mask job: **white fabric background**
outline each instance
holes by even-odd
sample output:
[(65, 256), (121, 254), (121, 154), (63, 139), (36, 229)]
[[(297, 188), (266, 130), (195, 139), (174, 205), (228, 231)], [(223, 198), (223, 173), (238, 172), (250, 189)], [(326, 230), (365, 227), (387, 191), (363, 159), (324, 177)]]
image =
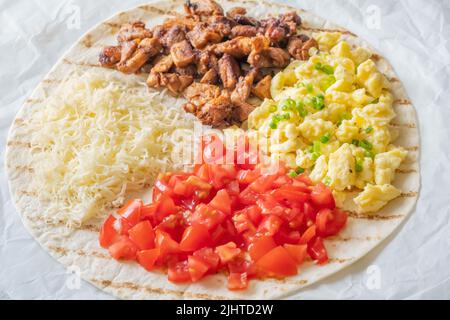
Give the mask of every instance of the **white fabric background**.
[[(350, 0), (328, 1), (303, 0), (282, 2), (299, 5), (349, 29), (367, 40), (389, 59), (403, 82), (418, 112), (422, 143), (421, 160), (422, 188), (416, 209), (398, 232), (366, 257), (349, 268), (299, 293), (291, 298), (362, 299), (416, 299), (425, 298), (450, 299), (450, 78), (450, 1), (443, 0), (427, 1)], [(11, 202), (4, 170), (4, 151), (8, 128), (24, 100), (57, 60), (80, 36), (94, 25), (115, 13), (147, 1), (129, 0), (72, 0), (0, 0), (0, 206), (0, 299), (105, 299), (112, 298), (84, 281), (78, 290), (70, 290), (66, 284), (70, 275), (37, 244), (24, 228)], [(378, 13), (380, 18), (380, 29), (373, 28)], [(376, 279), (379, 274), (379, 289)]]

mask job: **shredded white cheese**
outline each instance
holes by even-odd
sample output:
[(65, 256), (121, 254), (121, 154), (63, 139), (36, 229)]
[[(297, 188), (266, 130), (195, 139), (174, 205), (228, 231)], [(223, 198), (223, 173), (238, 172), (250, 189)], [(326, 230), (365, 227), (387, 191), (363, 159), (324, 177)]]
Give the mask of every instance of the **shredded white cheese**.
[(90, 72), (70, 79), (63, 83), (49, 99), (45, 107), (36, 113), (30, 123), (36, 130), (31, 138), (32, 144), (36, 150), (33, 154), (33, 165), (36, 175), (35, 183), (38, 189), (40, 198), (46, 202), (46, 209), (43, 215), (47, 218), (65, 221), (69, 224), (80, 224), (102, 212), (106, 207), (121, 204), (126, 193), (136, 191), (151, 183), (158, 173), (173, 168), (171, 153), (177, 143), (170, 136), (176, 129), (193, 130), (194, 119), (187, 117), (183, 110), (173, 104), (163, 105), (156, 94), (149, 91), (145, 85), (131, 78), (119, 77), (113, 73), (94, 73)]

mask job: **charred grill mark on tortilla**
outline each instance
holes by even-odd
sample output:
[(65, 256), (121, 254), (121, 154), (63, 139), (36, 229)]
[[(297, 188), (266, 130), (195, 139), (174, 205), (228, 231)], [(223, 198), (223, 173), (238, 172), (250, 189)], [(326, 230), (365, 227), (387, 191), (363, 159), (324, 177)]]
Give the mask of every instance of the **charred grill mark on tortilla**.
[(198, 299), (225, 300), (229, 300), (229, 297), (198, 293), (191, 293), (186, 291), (174, 290), (159, 288), (153, 288), (148, 286), (144, 286), (131, 282), (118, 282), (114, 281), (91, 278), (89, 281), (100, 286), (105, 287), (112, 287), (116, 289), (128, 289), (137, 291), (141, 290), (146, 291), (153, 294), (159, 294), (172, 295), (180, 297), (186, 297)]
[(381, 237), (373, 237), (369, 236), (365, 237), (348, 237), (336, 235), (337, 236), (330, 237), (325, 240), (328, 242), (339, 242), (358, 241), (377, 241), (381, 240)]
[(62, 59), (63, 63), (70, 65), (74, 65), (78, 66), (94, 68), (101, 68), (103, 67), (99, 64), (95, 64), (86, 62), (77, 61), (73, 61), (66, 59)]
[(303, 30), (314, 32), (337, 32), (343, 34), (354, 36), (356, 37), (356, 35), (348, 30), (336, 29), (320, 28), (310, 27), (303, 25), (302, 27), (302, 31)]
[(7, 144), (8, 147), (16, 147), (31, 148), (32, 146), (33, 145), (29, 142), (25, 142), (21, 141), (10, 140), (12, 141), (8, 141)]
[(399, 128), (415, 129), (417, 128), (416, 124), (412, 123), (393, 123), (389, 124), (390, 127)]
[(402, 214), (396, 215), (390, 215), (370, 214), (361, 214), (356, 212), (348, 211), (347, 211), (349, 215), (349, 218), (357, 219), (374, 220), (395, 220), (400, 219), (405, 217), (405, 215), (400, 215)]
[(417, 170), (413, 169), (396, 169), (396, 173), (403, 174), (417, 173)]
[(412, 106), (412, 104), (410, 100), (406, 99), (398, 99), (394, 100), (394, 105), (407, 105)]
[(28, 105), (29, 103), (29, 105), (33, 104), (37, 104), (41, 103), (45, 101), (44, 99), (32, 98), (28, 98), (30, 99), (27, 99), (24, 103)]

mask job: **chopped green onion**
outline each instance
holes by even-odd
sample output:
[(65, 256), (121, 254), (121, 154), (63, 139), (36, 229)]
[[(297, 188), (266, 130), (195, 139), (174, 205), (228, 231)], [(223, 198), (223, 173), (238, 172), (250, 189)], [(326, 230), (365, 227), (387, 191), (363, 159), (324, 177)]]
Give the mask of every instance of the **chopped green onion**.
[(308, 93), (312, 93), (314, 92), (314, 88), (312, 84), (310, 83), (309, 83), (305, 85), (305, 89), (306, 88)]
[(273, 105), (272, 104), (269, 108), (269, 112), (272, 113), (276, 112), (277, 110), (277, 106)]
[(277, 129), (277, 123), (276, 123), (272, 121), (272, 123), (271, 121), (269, 125), (271, 129)]
[(336, 77), (335, 79), (334, 75), (330, 75), (320, 80), (319, 85), (320, 88), (324, 91), (325, 91), (332, 85), (336, 82)]
[(368, 157), (373, 159), (375, 155), (372, 153), (374, 152), (368, 151), (366, 149), (365, 153), (365, 157)]
[(351, 115), (349, 113), (345, 112), (343, 114), (342, 112), (341, 119), (344, 120), (349, 120), (351, 119)]
[(359, 142), (360, 144), (359, 140), (355, 139), (353, 139), (352, 142), (353, 145), (358, 146), (359, 146)]
[(274, 114), (272, 121), (275, 123), (277, 123), (281, 121), (282, 119), (283, 121), (283, 117), (281, 115), (277, 114), (275, 116)]
[(297, 174), (301, 174), (305, 172), (305, 169), (301, 167), (297, 167), (295, 171)]
[(286, 113), (282, 115), (284, 121), (285, 120), (289, 120), (290, 118), (290, 114), (288, 113)]
[(334, 73), (334, 69), (329, 65), (322, 65), (321, 63), (317, 63), (315, 66), (315, 69), (324, 73), (330, 75)]
[(320, 140), (321, 142), (325, 144), (329, 142), (331, 136), (330, 133), (327, 133), (321, 137)]
[(295, 106), (296, 104), (294, 100), (290, 98), (287, 99), (282, 101), (281, 105), (281, 109), (284, 111), (292, 110)]
[(363, 170), (363, 165), (361, 161), (357, 161), (355, 165), (355, 168), (356, 172), (362, 172)]
[(288, 174), (290, 177), (295, 178), (298, 174), (295, 172), (297, 171), (291, 170)]
[(330, 177), (326, 176), (323, 181), (324, 183), (325, 184), (329, 186), (331, 184), (332, 180)]
[(319, 153), (320, 155), (321, 149), (321, 143), (318, 141), (314, 141), (313, 144), (313, 152), (315, 153)]
[(379, 103), (379, 98), (374, 99), (371, 103), (373, 104), (375, 104)]
[(359, 146), (364, 149), (368, 151), (371, 150), (372, 150), (373, 146), (369, 141), (365, 140), (361, 140), (359, 143)]
[(373, 128), (374, 127), (370, 126), (366, 128), (365, 131), (367, 134), (371, 133), (373, 130)]
[(309, 146), (306, 150), (308, 153), (313, 153), (313, 146)]
[(312, 154), (312, 160), (315, 161), (320, 157), (320, 153), (314, 152)]
[(325, 107), (323, 99), (319, 98), (320, 97), (315, 97), (313, 100), (313, 108), (317, 110), (321, 110)]

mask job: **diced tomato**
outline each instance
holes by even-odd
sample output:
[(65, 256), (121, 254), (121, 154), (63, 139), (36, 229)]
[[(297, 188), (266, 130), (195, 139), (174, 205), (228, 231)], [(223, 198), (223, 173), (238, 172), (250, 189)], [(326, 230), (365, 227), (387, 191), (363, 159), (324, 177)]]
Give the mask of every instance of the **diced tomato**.
[(150, 203), (152, 204), (142, 206), (141, 211), (141, 219), (153, 219), (156, 212), (157, 206), (158, 208), (158, 204), (157, 202), (155, 203)]
[(304, 205), (304, 210), (305, 216), (306, 218), (315, 222), (317, 213), (317, 211), (309, 202), (305, 202)]
[(226, 244), (216, 247), (216, 252), (220, 258), (220, 261), (224, 264), (228, 263), (229, 262), (235, 258), (241, 253), (241, 249), (237, 248), (236, 244), (234, 242), (230, 242)]
[(284, 244), (284, 248), (287, 250), (290, 255), (296, 262), (299, 265), (303, 263), (307, 255), (307, 245)]
[(123, 207), (118, 210), (118, 212), (132, 227), (140, 221), (141, 209), (143, 205), (142, 200), (138, 199), (132, 199)]
[(323, 208), (334, 209), (335, 207), (335, 202), (330, 188), (328, 188), (325, 184), (321, 183), (320, 183), (313, 187), (313, 189), (311, 195), (311, 199), (314, 205), (318, 208)]
[(326, 249), (323, 243), (323, 239), (319, 237), (315, 237), (308, 245), (308, 253), (312, 259), (317, 261), (320, 264), (326, 263), (328, 261), (328, 257)]
[(322, 237), (332, 236), (336, 234), (343, 228), (346, 223), (347, 219), (347, 214), (339, 209), (329, 210), (331, 209), (321, 209), (318, 213), (316, 218), (317, 234)]
[(137, 260), (141, 266), (143, 266), (146, 270), (150, 271), (154, 269), (155, 262), (156, 262), (159, 256), (160, 250), (157, 248), (153, 249), (138, 251), (137, 256)]
[(151, 249), (155, 247), (155, 234), (151, 224), (148, 220), (144, 220), (136, 225), (128, 231), (129, 237), (138, 247), (140, 250), (144, 250)]
[(200, 259), (208, 265), (210, 271), (214, 271), (218, 268), (220, 260), (220, 257), (216, 254), (212, 248), (203, 248), (199, 250), (198, 250), (193, 253), (193, 257), (194, 256)]
[(195, 282), (203, 278), (210, 268), (208, 264), (201, 259), (195, 256), (189, 256), (188, 259), (188, 267), (190, 275), (192, 281)]
[(252, 190), (258, 193), (263, 193), (271, 189), (272, 185), (272, 183), (276, 180), (278, 176), (276, 175), (262, 175), (252, 182), (249, 186)]
[(114, 228), (114, 224), (116, 220), (113, 215), (109, 215), (107, 219), (102, 226), (101, 230), (100, 231), (99, 242), (100, 246), (107, 249), (111, 245), (114, 243), (118, 236), (118, 231)]
[(310, 200), (310, 195), (291, 186), (283, 186), (271, 192), (272, 195), (274, 196), (276, 200), (281, 201), (287, 201), (291, 203), (305, 203), (305, 202)]
[(305, 231), (302, 235), (299, 241), (299, 244), (306, 244), (312, 239), (316, 236), (316, 226), (313, 224), (305, 230)]
[(282, 219), (279, 217), (275, 215), (268, 215), (263, 218), (263, 219), (258, 228), (258, 232), (264, 235), (268, 236), (272, 236), (277, 233), (280, 228), (282, 224)]
[(261, 269), (263, 273), (269, 276), (278, 277), (284, 277), (293, 275), (297, 274), (297, 267), (296, 262), (285, 248), (281, 246), (278, 246), (273, 249), (267, 253), (256, 262), (256, 266)]
[(173, 200), (169, 195), (163, 194), (160, 199), (159, 202), (158, 206), (156, 210), (155, 216), (158, 221), (161, 221), (166, 217), (177, 212), (178, 211)]
[(261, 175), (259, 168), (254, 170), (242, 170), (238, 171), (237, 175), (237, 179), (240, 184), (242, 184), (246, 185), (250, 184), (260, 177)]
[(158, 229), (156, 229), (155, 234), (155, 241), (156, 247), (160, 249), (160, 257), (164, 258), (167, 255), (180, 252), (179, 244), (174, 240), (173, 240), (169, 234), (165, 232)]
[[(305, 173), (293, 178), (287, 174), (288, 169), (283, 162), (274, 163), (259, 154), (257, 148), (253, 150), (247, 135), (239, 137), (238, 142), (226, 147), (216, 133), (202, 138), (202, 143), (193, 172), (168, 172), (159, 175), (154, 187), (152, 204), (145, 205), (138, 199), (132, 200), (119, 210), (119, 216), (109, 215), (100, 231), (99, 242), (102, 247), (107, 248), (114, 259), (135, 260), (147, 270), (167, 267), (169, 282), (188, 283), (198, 281), (207, 275), (222, 271), (229, 272), (228, 285), (229, 290), (241, 290), (247, 288), (249, 279), (253, 278), (274, 277), (280, 278), (296, 274), (297, 268), (308, 255), (321, 265), (329, 259), (322, 239), (336, 234), (346, 225), (347, 213), (336, 208), (331, 189), (323, 184), (313, 185), (311, 180)], [(253, 165), (250, 160), (258, 160)]]
[(118, 240), (109, 247), (109, 252), (112, 257), (117, 260), (132, 260), (136, 259), (136, 255), (138, 250), (137, 246), (126, 236), (121, 236), (119, 240)]
[(238, 197), (240, 202), (244, 205), (254, 205), (258, 199), (259, 197), (257, 193), (252, 190), (250, 190), (252, 189), (248, 187), (242, 191)]
[(230, 273), (228, 277), (228, 284), (227, 286), (229, 290), (234, 290), (232, 291), (239, 290), (243, 290), (247, 289), (248, 285), (248, 280), (247, 273), (243, 272), (245, 273)]
[(171, 264), (168, 269), (168, 280), (175, 283), (182, 283), (191, 282), (191, 275), (189, 271), (188, 262), (187, 260), (186, 260)]
[(201, 224), (205, 226), (209, 230), (211, 230), (224, 221), (225, 217), (224, 213), (204, 204), (199, 204), (195, 209), (195, 211), (191, 214), (190, 219), (191, 224)]
[(182, 251), (188, 252), (192, 252), (202, 248), (211, 244), (212, 241), (209, 233), (207, 228), (200, 224), (196, 224), (186, 228), (183, 234), (182, 239), (179, 246)]
[(257, 238), (256, 238), (250, 243), (248, 247), (248, 251), (250, 256), (253, 261), (257, 261), (258, 260), (267, 253), (277, 246), (275, 242), (272, 237), (268, 236), (261, 236)]
[(227, 191), (223, 189), (218, 191), (216, 195), (211, 201), (209, 204), (209, 206), (222, 212), (228, 215), (232, 214), (231, 213), (231, 202), (230, 197)]
[(293, 179), (301, 182), (308, 186), (311, 186), (313, 184), (311, 179), (304, 173), (299, 175)]

